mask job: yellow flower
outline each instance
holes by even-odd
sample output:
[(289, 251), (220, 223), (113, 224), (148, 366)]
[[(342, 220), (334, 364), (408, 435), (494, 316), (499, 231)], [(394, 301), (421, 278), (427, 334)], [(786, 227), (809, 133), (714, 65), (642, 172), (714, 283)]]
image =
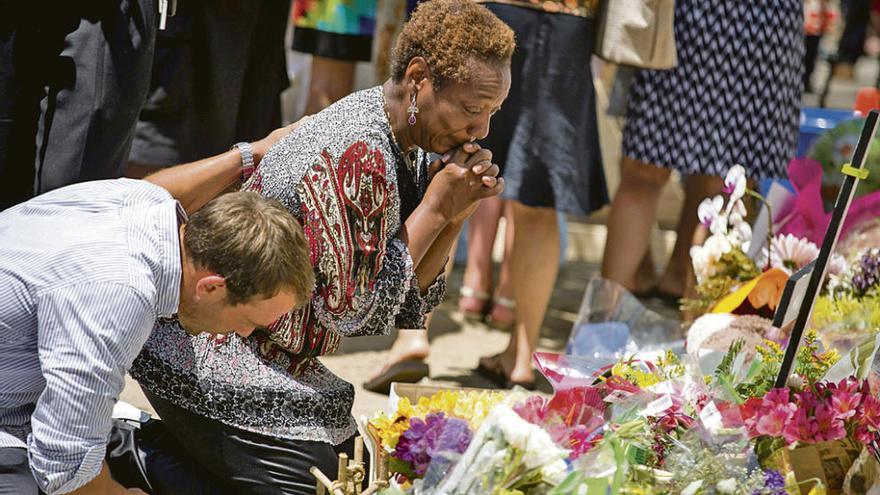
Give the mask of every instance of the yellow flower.
[(409, 427), (409, 418), (397, 415), (390, 417), (381, 413), (370, 420), (370, 424), (376, 428), (378, 435), (381, 440), (383, 446), (392, 451), (397, 445), (400, 435), (406, 431)]
[(505, 395), (500, 392), (490, 392), (442, 390), (430, 396), (420, 397), (414, 406), (408, 398), (401, 398), (398, 403), (396, 411), (391, 416), (380, 413), (370, 420), (370, 424), (376, 428), (383, 445), (388, 449), (395, 449), (400, 436), (409, 428), (411, 418), (423, 418), (432, 413), (443, 413), (448, 416), (467, 420), (472, 430), (476, 431), (492, 409), (504, 399)]

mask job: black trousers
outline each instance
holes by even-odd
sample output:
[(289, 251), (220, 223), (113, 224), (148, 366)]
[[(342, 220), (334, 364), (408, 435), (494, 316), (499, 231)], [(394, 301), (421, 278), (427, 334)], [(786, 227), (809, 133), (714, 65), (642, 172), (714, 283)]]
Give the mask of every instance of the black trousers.
[(840, 62), (855, 64), (860, 57), (864, 54), (864, 45), (867, 34), (867, 29), (870, 17), (871, 5), (871, 0), (850, 0), (847, 4), (846, 8), (844, 29), (839, 41), (837, 57)]
[(177, 15), (168, 19), (167, 29), (157, 35), (149, 95), (137, 124), (129, 160), (134, 163), (163, 166), (185, 163), (224, 152), (235, 142), (261, 139), (282, 124), (280, 95), (289, 85), (284, 48), (284, 39), (289, 19), (290, 0), (178, 0)]
[(97, 0), (70, 2), (48, 2), (37, 0), (0, 1), (0, 210), (44, 192), (80, 181), (120, 177), (123, 172), (138, 114), (147, 96), (156, 32), (158, 27), (157, 0)]
[(0, 448), (0, 495), (37, 495), (41, 493), (34, 479), (29, 467), (27, 454), (27, 450), (23, 448)]
[[(152, 495), (175, 495), (179, 493), (255, 495), (314, 495), (316, 482), (309, 469), (315, 465), (331, 478), (335, 478), (339, 453), (345, 452), (351, 457), (353, 453), (353, 437), (337, 447), (323, 442), (289, 440), (244, 431), (192, 413), (154, 395), (145, 393), (162, 420), (153, 424), (152, 430), (138, 432), (141, 458), (145, 449), (151, 457), (145, 464), (144, 475), (150, 482)], [(111, 463), (111, 471), (115, 479), (120, 480), (119, 469), (131, 469), (119, 464), (115, 466)], [(188, 491), (164, 491), (169, 487), (188, 485)], [(160, 448), (155, 448), (155, 438), (168, 434), (171, 438), (162, 439)], [(189, 473), (204, 473), (180, 481), (180, 477)], [(126, 486), (142, 486), (128, 482)]]

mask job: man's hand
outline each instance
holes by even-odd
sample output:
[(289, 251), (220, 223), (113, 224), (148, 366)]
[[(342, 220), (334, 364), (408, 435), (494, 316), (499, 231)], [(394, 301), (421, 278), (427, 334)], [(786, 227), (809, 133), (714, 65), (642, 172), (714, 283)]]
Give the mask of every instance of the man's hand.
[(305, 116), (296, 122), (287, 126), (272, 131), (269, 135), (262, 139), (251, 143), (251, 146), (254, 157), (254, 165), (258, 166), (261, 160), (272, 146), (282, 138), (295, 130), (312, 117), (310, 116)]

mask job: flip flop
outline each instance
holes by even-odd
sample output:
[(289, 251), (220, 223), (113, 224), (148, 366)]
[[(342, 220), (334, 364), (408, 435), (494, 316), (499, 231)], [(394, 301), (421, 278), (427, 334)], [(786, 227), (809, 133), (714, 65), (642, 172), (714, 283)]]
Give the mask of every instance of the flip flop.
[(474, 371), (477, 374), (490, 381), (500, 389), (511, 389), (518, 386), (530, 391), (534, 391), (536, 386), (535, 382), (515, 382), (507, 378), (507, 376), (502, 372), (491, 369), (480, 363)]
[(420, 360), (409, 359), (394, 364), (377, 376), (363, 384), (364, 389), (375, 393), (386, 394), (390, 393), (390, 387), (393, 382), (410, 383), (415, 383), (428, 376), (430, 372), (428, 365)]
[(655, 299), (660, 301), (665, 305), (677, 308), (680, 306), (680, 300), (684, 297), (677, 295), (671, 294), (661, 290), (656, 286), (655, 286), (645, 291), (633, 292), (632, 293), (637, 299)]

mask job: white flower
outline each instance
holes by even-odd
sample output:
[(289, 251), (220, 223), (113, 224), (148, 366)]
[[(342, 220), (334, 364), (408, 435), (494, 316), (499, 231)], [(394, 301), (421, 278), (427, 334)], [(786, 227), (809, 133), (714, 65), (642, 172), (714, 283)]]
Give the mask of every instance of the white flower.
[[(750, 242), (752, 238), (752, 230), (750, 224), (745, 222), (741, 222), (736, 226), (731, 234), (731, 242), (742, 246), (746, 243)], [(743, 247), (743, 251), (747, 251), (747, 247)]]
[(703, 480), (698, 480), (693, 482), (688, 485), (681, 491), (681, 495), (696, 495), (699, 491), (703, 484)]
[(700, 222), (708, 228), (714, 220), (720, 216), (724, 205), (724, 200), (722, 196), (718, 195), (713, 198), (706, 198), (699, 204), (697, 213)]
[(554, 486), (559, 485), (568, 475), (568, 468), (565, 460), (560, 459), (544, 467), (541, 472), (542, 474), (542, 479)]
[(708, 278), (712, 277), (716, 272), (716, 265), (723, 255), (731, 251), (733, 247), (729, 239), (724, 235), (713, 235), (708, 237), (702, 246), (694, 246), (690, 248), (690, 253), (694, 270), (698, 283), (701, 283)]
[(735, 478), (729, 478), (719, 481), (716, 485), (716, 489), (718, 494), (731, 494), (731, 495), (736, 493), (737, 486)]
[(497, 425), (502, 432), (507, 443), (523, 453), (523, 463), (527, 469), (533, 469), (551, 464), (565, 457), (566, 451), (557, 446), (547, 432), (543, 429), (524, 420), (515, 412), (510, 407), (499, 405), (493, 411), (487, 419), (488, 423)]
[[(723, 191), (730, 196), (730, 202), (734, 203), (744, 196), (746, 188), (746, 172), (744, 167), (740, 165), (735, 165), (729, 169), (724, 181), (724, 187)], [(732, 204), (728, 206), (731, 208)]]
[(847, 263), (845, 258), (841, 255), (837, 253), (832, 253), (831, 258), (828, 264), (828, 273), (832, 276), (837, 277), (846, 272), (847, 268)]
[(739, 214), (744, 218), (747, 214), (747, 210), (745, 205), (743, 201), (742, 200), (738, 200), (734, 202), (734, 204), (733, 211)]
[(790, 275), (815, 259), (819, 253), (819, 248), (812, 242), (804, 238), (799, 238), (791, 234), (781, 234), (771, 239), (770, 252), (770, 263), (771, 267), (781, 268)]

